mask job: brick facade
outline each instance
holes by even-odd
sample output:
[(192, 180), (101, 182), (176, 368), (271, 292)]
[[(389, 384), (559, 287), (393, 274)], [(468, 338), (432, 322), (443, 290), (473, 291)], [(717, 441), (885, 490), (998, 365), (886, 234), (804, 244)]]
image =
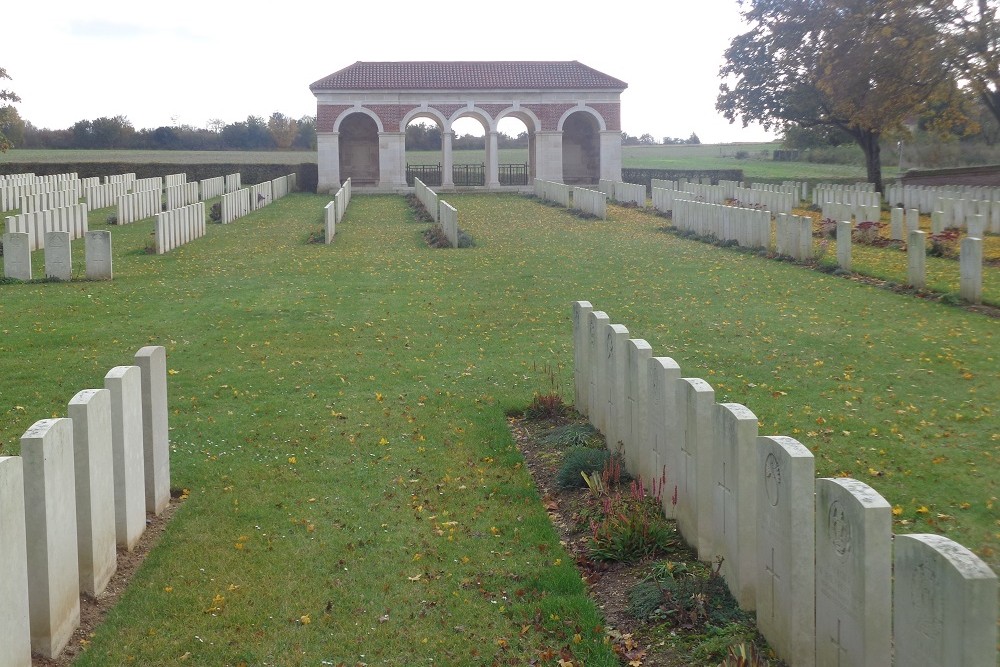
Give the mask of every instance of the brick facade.
[(352, 107), (349, 105), (329, 105), (319, 104), (317, 108), (317, 115), (316, 128), (317, 132), (333, 132), (335, 123), (340, 114)]

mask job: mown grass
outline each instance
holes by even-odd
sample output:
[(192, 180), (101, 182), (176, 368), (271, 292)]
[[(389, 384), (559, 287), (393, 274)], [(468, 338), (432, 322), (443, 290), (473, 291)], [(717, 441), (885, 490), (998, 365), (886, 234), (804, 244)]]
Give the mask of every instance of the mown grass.
[(91, 162), (189, 164), (212, 164), (216, 163), (229, 164), (289, 164), (314, 163), (318, 160), (316, 151), (206, 151), (71, 149), (60, 150), (41, 149), (13, 149), (0, 155), (0, 167), (6, 162), (13, 163), (72, 163)]
[(164, 344), (168, 354), (173, 483), (191, 493), (79, 664), (161, 664), (187, 657), (197, 664), (421, 664), (553, 664), (563, 650), (590, 665), (616, 665), (601, 637), (600, 618), (558, 541), (507, 430), (505, 414), (553, 385), (571, 399), (571, 300), (587, 299), (694, 375), (714, 385), (718, 401), (743, 402), (759, 417), (761, 434), (792, 434), (814, 451), (819, 475), (853, 475), (873, 485), (897, 508), (897, 531), (942, 531), (998, 565), (998, 527), (997, 320), (791, 266), (662, 234), (663, 218), (614, 206), (608, 222), (584, 222), (563, 211), (514, 196), (450, 195), (463, 227), (478, 241), (474, 250), (429, 250), (400, 197), (356, 195), (332, 245), (307, 245), (328, 198), (298, 193), (228, 226), (210, 226), (206, 237), (160, 257), (142, 254), (152, 221), (114, 228), (115, 281), (0, 285), (0, 454), (17, 453), (19, 436), (36, 420), (60, 414), (76, 390), (100, 385), (108, 368), (129, 362), (140, 345)]

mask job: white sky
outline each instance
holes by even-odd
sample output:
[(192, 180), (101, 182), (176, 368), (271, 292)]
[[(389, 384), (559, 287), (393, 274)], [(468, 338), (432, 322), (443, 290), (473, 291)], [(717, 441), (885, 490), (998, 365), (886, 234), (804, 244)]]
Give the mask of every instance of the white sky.
[(459, 2), (453, 5), (398, 1), (242, 2), (178, 0), (151, 2), (108, 0), (32, 0), (5, 4), (0, 64), (13, 79), (0, 84), (20, 95), (19, 114), (39, 127), (61, 129), (81, 120), (123, 114), (138, 128), (183, 124), (204, 127), (215, 117), (229, 123), (278, 111), (290, 116), (315, 115), (315, 99), (308, 89), (309, 84), (356, 61), (435, 60), (576, 60), (630, 84), (622, 96), (622, 130), (637, 136), (649, 132), (659, 141), (664, 136), (687, 138), (694, 131), (704, 143), (769, 140), (774, 137), (759, 128), (730, 124), (715, 111), (723, 53), (731, 38), (746, 29), (740, 20), (736, 0), (639, 0), (512, 3)]

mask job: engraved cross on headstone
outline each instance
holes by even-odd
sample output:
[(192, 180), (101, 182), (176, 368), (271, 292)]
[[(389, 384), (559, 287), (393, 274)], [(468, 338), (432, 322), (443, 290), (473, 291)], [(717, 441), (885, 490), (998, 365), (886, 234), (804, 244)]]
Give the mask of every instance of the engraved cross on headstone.
[(838, 617), (837, 624), (837, 634), (836, 638), (831, 636), (830, 639), (836, 650), (837, 664), (836, 662), (837, 667), (841, 667), (841, 657), (847, 654), (847, 649), (841, 644), (841, 621)]
[(722, 513), (723, 517), (723, 534), (726, 535), (727, 520), (727, 509), (729, 505), (729, 501), (733, 491), (726, 485), (726, 462), (722, 461), (722, 480), (717, 483), (718, 486), (722, 488), (724, 492), (723, 505), (723, 509)]
[(771, 578), (771, 587), (770, 606), (772, 619), (774, 618), (776, 605), (775, 586), (776, 582), (780, 580), (780, 576), (776, 573), (774, 562), (775, 549), (772, 546), (771, 551), (770, 563), (765, 565), (765, 570)]

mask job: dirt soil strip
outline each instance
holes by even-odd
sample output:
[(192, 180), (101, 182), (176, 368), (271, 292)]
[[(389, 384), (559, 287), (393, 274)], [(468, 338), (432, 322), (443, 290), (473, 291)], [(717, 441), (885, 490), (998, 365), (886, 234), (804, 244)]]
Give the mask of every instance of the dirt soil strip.
[(32, 655), (32, 667), (64, 667), (72, 664), (79, 655), (84, 651), (93, 632), (115, 605), (142, 563), (150, 552), (156, 545), (176, 511), (183, 501), (172, 496), (169, 503), (159, 516), (147, 514), (147, 528), (131, 552), (119, 548), (117, 554), (117, 568), (103, 593), (96, 598), (82, 594), (80, 607), (81, 623), (60, 655), (53, 659), (42, 658), (36, 654)]

